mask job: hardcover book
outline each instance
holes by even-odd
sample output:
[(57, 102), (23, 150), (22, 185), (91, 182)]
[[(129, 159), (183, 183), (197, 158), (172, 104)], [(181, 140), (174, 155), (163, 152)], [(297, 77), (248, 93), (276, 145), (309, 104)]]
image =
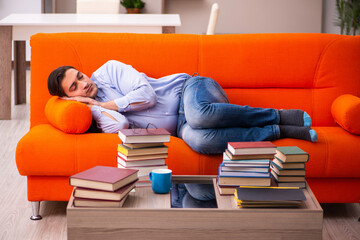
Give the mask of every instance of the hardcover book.
[(121, 129), (118, 134), (119, 138), (121, 139), (123, 143), (145, 143), (164, 142), (169, 142), (170, 140), (170, 134), (166, 129), (162, 128), (139, 128), (137, 129)]
[(221, 186), (217, 184), (216, 185), (217, 187), (220, 195), (233, 195), (235, 191), (236, 187), (237, 186)]
[(222, 163), (220, 166), (220, 171), (225, 172), (253, 172), (258, 173), (256, 172), (263, 173), (268, 173), (270, 168), (268, 167), (270, 166), (264, 166), (266, 167), (260, 166), (261, 167), (255, 166), (256, 167), (250, 166), (246, 167), (240, 166), (242, 167), (236, 166), (227, 166)]
[(127, 194), (119, 201), (104, 200), (94, 199), (78, 198), (74, 198), (74, 207), (95, 207), (114, 208), (118, 208), (122, 207), (127, 198), (129, 194)]
[(275, 153), (269, 154), (256, 154), (238, 155), (234, 155), (227, 149), (226, 148), (225, 153), (230, 160), (250, 160), (267, 159), (273, 159), (274, 157)]
[(239, 185), (246, 186), (270, 186), (271, 182), (271, 178), (269, 177), (265, 178), (265, 177), (260, 178), (254, 177), (223, 177), (219, 176), (219, 178), (218, 182), (220, 186), (241, 186)]
[(304, 182), (277, 182), (277, 185), (280, 187), (295, 187), (304, 188), (306, 187), (306, 183)]
[(166, 146), (161, 142), (157, 143), (123, 143), (123, 145), (129, 148), (134, 149), (140, 148), (157, 147), (161, 147)]
[(279, 169), (305, 169), (305, 163), (296, 163), (298, 162), (292, 163), (284, 163), (280, 161), (280, 160), (275, 157), (272, 162), (273, 165)]
[(105, 191), (93, 189), (86, 188), (76, 187), (74, 191), (74, 197), (77, 198), (97, 199), (108, 200), (119, 201), (125, 196), (133, 189), (134, 189), (136, 181), (131, 183), (130, 183), (123, 187), (113, 192), (109, 191)]
[(122, 144), (118, 144), (118, 152), (122, 153), (123, 155), (130, 156), (134, 156), (152, 154), (167, 154), (168, 152), (168, 148), (167, 146), (157, 147), (138, 148), (133, 149), (126, 146)]
[(151, 159), (145, 160), (131, 161), (127, 161), (119, 157), (117, 159), (118, 164), (125, 168), (133, 168), (150, 166), (165, 165), (165, 159)]
[(305, 169), (300, 170), (292, 169), (283, 170), (285, 169), (279, 169), (273, 164), (271, 164), (270, 167), (270, 169), (276, 173), (277, 175), (282, 176), (305, 176), (306, 174), (306, 173)]
[(281, 176), (277, 175), (274, 171), (271, 171), (272, 176), (274, 177), (277, 182), (305, 182), (305, 176)]
[(262, 154), (275, 154), (276, 147), (272, 142), (268, 141), (262, 141), (258, 142), (228, 142), (228, 144), (227, 148), (230, 153), (234, 155), (241, 155)]
[(269, 163), (270, 165), (269, 161), (267, 164), (266, 162), (262, 163), (259, 162), (255, 163), (237, 162), (231, 162), (223, 161), (222, 164), (223, 166), (232, 167), (258, 167), (269, 168)]
[(302, 201), (307, 200), (302, 190), (297, 188), (291, 188), (293, 189), (288, 188), (270, 187), (266, 188), (258, 187), (237, 187), (235, 191), (234, 199), (235, 199), (239, 207), (297, 207), (301, 206)]
[(237, 187), (235, 193), (238, 199), (242, 201), (258, 201), (262, 202), (267, 201), (302, 201), (306, 200), (306, 198), (302, 190), (297, 188), (287, 188), (271, 187), (267, 188), (257, 187)]
[(164, 159), (168, 157), (168, 155), (166, 154), (148, 154), (144, 155), (130, 156), (125, 155), (119, 152), (118, 153), (118, 157), (124, 159), (122, 160), (131, 161), (145, 160), (156, 159)]
[(168, 169), (168, 166), (164, 164), (162, 165), (156, 165), (146, 166), (142, 166), (126, 167), (118, 163), (118, 167), (121, 168), (131, 168), (138, 169), (138, 176), (139, 178), (143, 176), (149, 177), (148, 176), (149, 174), (152, 170), (157, 169)]
[(276, 152), (275, 157), (279, 159), (281, 161), (285, 163), (290, 162), (308, 162), (309, 158), (309, 154), (304, 151), (298, 147), (296, 146), (290, 146), (288, 147), (278, 147), (276, 150)]
[(108, 191), (115, 191), (124, 186), (132, 182), (136, 181), (138, 177), (137, 174), (138, 170), (134, 169), (121, 169), (113, 167), (101, 166), (97, 166), (76, 174), (70, 177), (69, 180), (71, 186), (87, 188), (103, 190)]
[(240, 163), (252, 165), (265, 165), (265, 166), (270, 164), (270, 159), (236, 159), (230, 159), (228, 155), (227, 155), (225, 151), (223, 154), (223, 163), (230, 163), (228, 164), (235, 163), (233, 164)]
[(269, 171), (265, 172), (249, 172), (231, 171), (223, 171), (222, 172), (221, 167), (219, 167), (219, 171), (218, 176), (221, 177), (234, 177), (234, 178), (238, 177), (255, 178), (270, 178), (270, 173)]

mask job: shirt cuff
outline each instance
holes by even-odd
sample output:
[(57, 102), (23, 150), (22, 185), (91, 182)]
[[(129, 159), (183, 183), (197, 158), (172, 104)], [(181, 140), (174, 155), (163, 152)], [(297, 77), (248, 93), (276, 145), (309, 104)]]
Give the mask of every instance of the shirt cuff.
[(115, 103), (118, 108), (118, 111), (121, 112), (126, 112), (128, 107), (130, 103), (130, 102), (126, 96), (120, 98), (118, 98), (114, 100)]

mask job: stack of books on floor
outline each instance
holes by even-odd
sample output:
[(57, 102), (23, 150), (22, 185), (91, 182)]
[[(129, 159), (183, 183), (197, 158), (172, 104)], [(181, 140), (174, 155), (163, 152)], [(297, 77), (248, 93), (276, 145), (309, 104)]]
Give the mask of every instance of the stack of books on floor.
[(262, 208), (267, 207), (301, 207), (302, 203), (306, 198), (302, 190), (298, 188), (268, 187), (245, 187), (241, 186), (236, 188), (234, 198), (239, 208), (254, 208), (258, 207)]
[(287, 147), (278, 147), (276, 152), (275, 157), (271, 164), (270, 169), (271, 167), (271, 173), (277, 183), (278, 187), (297, 187), (304, 188), (306, 187), (305, 176), (306, 175), (305, 164), (309, 159), (309, 154), (304, 151), (296, 146), (291, 146)]
[(271, 182), (270, 167), (270, 162), (274, 157), (276, 150), (276, 146), (269, 141), (264, 141), (260, 142), (229, 142), (223, 156), (223, 161), (219, 168), (217, 183), (217, 186), (221, 195), (233, 195), (237, 186), (270, 186)]
[(118, 157), (117, 155), (118, 168), (131, 169), (135, 169), (139, 170), (138, 175), (140, 180), (136, 183), (136, 187), (150, 187), (151, 183), (149, 177), (150, 172), (155, 169), (163, 169), (168, 168), (165, 161), (168, 155), (168, 147), (163, 144), (170, 141), (170, 134), (165, 128), (149, 128), (145, 129), (123, 129), (119, 131), (119, 137), (123, 143), (118, 145)]
[(135, 185), (138, 180), (137, 170), (131, 169), (120, 169), (115, 167), (97, 166), (71, 176), (69, 180), (70, 185), (75, 187), (73, 192), (74, 200), (74, 207), (122, 207), (131, 190), (135, 188)]

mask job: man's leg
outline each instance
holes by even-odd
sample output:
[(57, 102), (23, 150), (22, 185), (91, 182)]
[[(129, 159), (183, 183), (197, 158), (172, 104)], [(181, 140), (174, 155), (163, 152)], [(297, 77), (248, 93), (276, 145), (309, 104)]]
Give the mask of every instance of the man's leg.
[(234, 127), (261, 127), (261, 126), (278, 124), (283, 125), (289, 125), (305, 127), (311, 127), (311, 117), (305, 112), (298, 109), (280, 110), (269, 108), (253, 108), (253, 107), (230, 104), (225, 92), (217, 82), (210, 78), (200, 77), (192, 77), (185, 82), (182, 97), (182, 101), (187, 122), (189, 123), (192, 128), (211, 128)]
[(252, 127), (259, 127), (267, 125), (276, 125), (280, 123), (279, 115), (279, 111), (275, 109), (254, 108), (247, 106), (229, 104), (226, 94), (219, 84), (210, 78), (200, 77), (194, 77), (187, 80), (185, 83), (182, 95), (186, 120), (192, 128), (207, 128)]
[(259, 141), (269, 141), (278, 139), (280, 136), (279, 125), (270, 125), (262, 127), (242, 128), (237, 127), (229, 128), (220, 128), (198, 129), (194, 129), (186, 122), (181, 124), (180, 128), (178, 130), (178, 136), (184, 140), (194, 151), (205, 154), (219, 154), (224, 152), (227, 146), (227, 142)]
[(182, 202), (183, 207), (186, 208), (215, 208), (217, 207), (215, 194), (214, 190), (214, 186), (211, 184), (190, 184), (186, 183), (185, 185), (187, 190), (187, 192), (184, 196)]

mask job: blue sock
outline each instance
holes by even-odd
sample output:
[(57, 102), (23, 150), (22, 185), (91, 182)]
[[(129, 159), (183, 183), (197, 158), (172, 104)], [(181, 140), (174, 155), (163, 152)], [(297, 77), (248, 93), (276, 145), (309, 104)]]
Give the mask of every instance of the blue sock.
[(311, 127), (312, 123), (311, 118), (308, 113), (304, 111), (303, 118), (305, 128), (306, 127)]
[(291, 138), (304, 140), (312, 142), (317, 142), (318, 140), (317, 132), (309, 127), (305, 127), (286, 125), (279, 125), (280, 133), (280, 138)]

